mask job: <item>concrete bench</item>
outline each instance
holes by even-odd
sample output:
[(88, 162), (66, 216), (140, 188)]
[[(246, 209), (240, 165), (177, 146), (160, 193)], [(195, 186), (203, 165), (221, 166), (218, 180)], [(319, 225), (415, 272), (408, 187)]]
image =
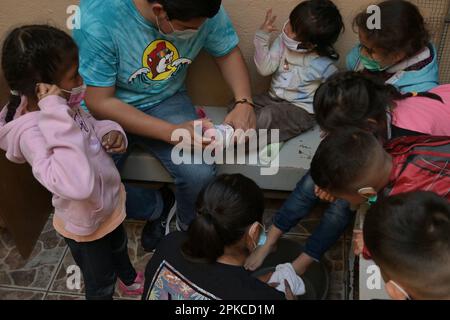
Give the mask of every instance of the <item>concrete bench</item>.
[[(352, 245), (349, 257), (349, 269), (350, 273), (349, 278), (351, 291), (349, 295), (351, 299), (353, 298), (357, 300), (389, 300), (391, 299), (385, 290), (385, 285), (381, 275), (380, 270), (373, 260), (365, 260), (362, 255), (357, 257), (354, 255), (354, 244), (352, 240)], [(358, 210), (354, 229), (359, 229), (363, 226), (359, 221), (363, 221), (368, 208), (367, 206), (363, 206)], [(355, 290), (359, 294), (355, 295)], [(357, 277), (354, 277), (356, 273)]]
[[(293, 139), (286, 143), (282, 149), (279, 156), (279, 169), (278, 174), (271, 176), (265, 176), (261, 175), (261, 168), (266, 166), (259, 164), (255, 165), (247, 164), (228, 164), (218, 165), (218, 174), (231, 174), (240, 173), (252, 179), (264, 190), (285, 191), (289, 192), (293, 190), (297, 183), (310, 167), (310, 163), (315, 152), (320, 142), (320, 131), (317, 126), (316, 128)], [(136, 150), (129, 157), (121, 174), (125, 180), (131, 180), (141, 182), (151, 182), (172, 183), (173, 179), (158, 160), (154, 157), (142, 151)], [(227, 109), (222, 107), (206, 107), (205, 110), (208, 117), (218, 124), (222, 123), (227, 113)]]

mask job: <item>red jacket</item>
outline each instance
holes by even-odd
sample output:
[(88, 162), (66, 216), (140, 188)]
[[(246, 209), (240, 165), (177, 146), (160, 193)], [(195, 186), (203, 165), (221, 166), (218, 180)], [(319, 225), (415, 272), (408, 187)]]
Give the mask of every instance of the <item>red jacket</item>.
[[(393, 164), (393, 169), (391, 173), (390, 182), (382, 192), (386, 197), (408, 192), (419, 191), (431, 191), (450, 201), (450, 137), (418, 136), (396, 138), (385, 145), (386, 151), (392, 156)], [(371, 259), (371, 254), (364, 245), (363, 256), (367, 260)]]

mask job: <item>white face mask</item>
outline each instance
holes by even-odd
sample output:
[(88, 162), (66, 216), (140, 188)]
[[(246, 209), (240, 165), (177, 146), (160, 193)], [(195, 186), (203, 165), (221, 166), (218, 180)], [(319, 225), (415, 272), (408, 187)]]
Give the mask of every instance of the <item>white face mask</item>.
[(400, 292), (404, 294), (407, 300), (412, 300), (407, 292), (399, 285), (394, 281), (392, 280), (389, 282), (392, 283)]
[(160, 18), (156, 17), (158, 29), (160, 33), (164, 35), (169, 38), (175, 39), (188, 40), (192, 38), (197, 35), (199, 30), (197, 29), (176, 30), (173, 26), (173, 24), (168, 19), (169, 24), (172, 28), (173, 32), (169, 34), (163, 32), (161, 28), (160, 27), (159, 19)]
[(289, 19), (284, 25), (282, 30), (281, 37), (285, 45), (289, 50), (300, 53), (307, 53), (312, 51), (313, 50), (303, 48), (303, 44), (302, 43), (290, 38), (286, 33), (286, 29), (288, 22), (289, 24)]
[(83, 100), (84, 100), (86, 92), (87, 87), (84, 83), (82, 86), (74, 88), (70, 91), (62, 89), (60, 90), (66, 93), (70, 94), (70, 96), (68, 99), (68, 103), (69, 107), (74, 108), (80, 105)]

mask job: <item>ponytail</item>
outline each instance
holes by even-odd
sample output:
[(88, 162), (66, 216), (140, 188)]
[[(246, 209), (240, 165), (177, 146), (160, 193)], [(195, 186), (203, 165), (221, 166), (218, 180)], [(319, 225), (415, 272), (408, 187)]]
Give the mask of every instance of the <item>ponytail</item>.
[(11, 91), (11, 93), (9, 101), (7, 107), (7, 113), (5, 118), (5, 122), (7, 123), (13, 120), (16, 113), (17, 109), (20, 105), (21, 101), (21, 97), (20, 94), (14, 91)]
[(409, 92), (404, 94), (397, 100), (402, 100), (413, 97), (422, 97), (432, 99), (440, 102), (444, 104), (444, 102), (442, 98), (438, 95), (430, 92)]
[(204, 214), (200, 214), (191, 225), (188, 231), (188, 239), (182, 248), (182, 252), (190, 261), (205, 263), (214, 263), (219, 257), (223, 255), (225, 244), (218, 231), (213, 217), (208, 213)]
[(197, 210), (199, 214), (190, 226), (188, 232), (188, 238), (182, 247), (182, 254), (189, 260), (196, 262), (213, 263), (224, 254), (226, 247), (232, 246), (238, 244), (243, 238), (251, 225), (256, 222), (261, 222), (264, 209), (264, 197), (260, 188), (251, 180), (239, 174), (233, 175), (223, 175), (218, 177), (210, 183), (200, 195), (198, 199)]
[(340, 56), (334, 48), (335, 47), (329, 46), (327, 46), (323, 47), (319, 46), (315, 48), (315, 52), (316, 51), (318, 55), (327, 57), (333, 60), (339, 60)]

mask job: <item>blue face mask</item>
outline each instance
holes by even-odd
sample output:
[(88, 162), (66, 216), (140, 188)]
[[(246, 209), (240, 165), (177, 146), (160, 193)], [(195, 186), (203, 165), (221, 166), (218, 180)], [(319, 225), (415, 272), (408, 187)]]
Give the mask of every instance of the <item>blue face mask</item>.
[(368, 203), (371, 205), (375, 204), (377, 202), (378, 198), (378, 196), (376, 195), (372, 195), (374, 196), (370, 196), (368, 199)]
[(258, 242), (256, 245), (256, 247), (263, 246), (265, 245), (267, 241), (267, 237), (265, 227), (261, 224), (260, 223), (261, 228), (261, 232), (259, 237)]
[(264, 246), (266, 244), (267, 240), (267, 236), (265, 231), (263, 231), (260, 236), (259, 238), (258, 245), (259, 246)]
[(364, 197), (367, 198), (367, 202), (369, 205), (373, 205), (377, 202), (378, 198), (378, 195), (374, 189), (375, 188), (370, 187), (368, 188), (363, 188), (358, 191), (359, 194)]

